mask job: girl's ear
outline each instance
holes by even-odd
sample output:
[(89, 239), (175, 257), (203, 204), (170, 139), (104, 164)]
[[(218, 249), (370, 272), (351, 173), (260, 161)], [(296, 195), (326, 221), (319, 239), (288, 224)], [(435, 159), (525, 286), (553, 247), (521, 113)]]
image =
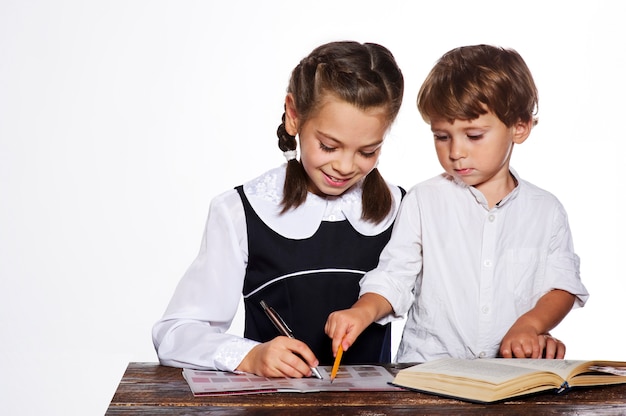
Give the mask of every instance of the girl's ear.
[(533, 120), (525, 121), (520, 120), (514, 125), (513, 130), (513, 142), (516, 144), (520, 144), (524, 142), (529, 136), (533, 126), (534, 122)]
[(297, 136), (299, 124), (298, 117), (294, 101), (293, 96), (290, 92), (285, 99), (285, 126), (287, 133), (293, 136)]

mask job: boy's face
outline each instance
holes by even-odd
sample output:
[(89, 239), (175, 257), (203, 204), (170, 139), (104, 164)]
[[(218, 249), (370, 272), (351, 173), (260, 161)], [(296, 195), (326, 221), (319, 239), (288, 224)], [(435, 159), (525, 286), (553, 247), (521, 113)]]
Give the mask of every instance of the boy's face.
[(440, 163), (447, 173), (456, 177), (468, 185), (476, 187), (490, 200), (490, 195), (494, 198), (503, 198), (514, 186), (509, 170), (509, 162), (514, 144), (523, 142), (530, 133), (532, 122), (526, 123), (520, 122), (509, 128), (493, 113), (489, 111), (476, 119), (470, 120), (455, 120), (451, 123), (446, 120), (435, 118), (431, 120), (431, 129), (434, 135), (436, 151)]

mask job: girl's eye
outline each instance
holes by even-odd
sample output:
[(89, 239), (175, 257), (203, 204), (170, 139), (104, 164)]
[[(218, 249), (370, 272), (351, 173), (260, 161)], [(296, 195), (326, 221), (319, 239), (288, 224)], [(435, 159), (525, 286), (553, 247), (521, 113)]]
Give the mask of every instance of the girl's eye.
[(471, 140), (477, 140), (482, 138), (483, 136), (483, 134), (472, 135), (468, 134), (467, 137)]
[(329, 153), (334, 151), (335, 149), (336, 148), (326, 146), (325, 144), (320, 141), (319, 143), (321, 151), (327, 152)]
[(369, 152), (361, 151), (360, 154), (365, 158), (372, 158), (376, 156), (377, 152), (378, 151)]
[(439, 141), (443, 141), (448, 139), (448, 136), (446, 135), (438, 134), (434, 134), (434, 139)]

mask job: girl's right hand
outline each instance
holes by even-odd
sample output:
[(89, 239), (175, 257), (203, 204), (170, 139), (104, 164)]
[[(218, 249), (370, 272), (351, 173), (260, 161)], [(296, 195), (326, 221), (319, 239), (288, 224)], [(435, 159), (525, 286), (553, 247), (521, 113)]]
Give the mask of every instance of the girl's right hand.
[(284, 336), (278, 336), (272, 340), (255, 346), (244, 358), (236, 370), (255, 374), (259, 376), (268, 377), (281, 377), (298, 378), (307, 377), (312, 376), (311, 367), (316, 367), (320, 364), (314, 354), (304, 342)]

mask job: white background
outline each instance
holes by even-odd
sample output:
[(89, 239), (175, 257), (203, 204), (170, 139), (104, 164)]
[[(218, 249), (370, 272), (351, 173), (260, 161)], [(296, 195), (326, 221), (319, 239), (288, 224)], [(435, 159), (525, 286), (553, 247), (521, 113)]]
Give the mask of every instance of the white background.
[[(624, 163), (624, 44), (623, 13), (610, 1), (561, 2), (441, 1), (433, 2), (401, 1), (158, 1), (0, 0), (0, 414), (104, 414), (128, 361), (157, 361), (150, 338), (151, 325), (162, 315), (177, 282), (197, 253), (210, 198), (284, 161), (275, 139), (290, 70), (317, 45), (328, 41), (348, 39), (381, 43), (393, 51), (406, 77), (404, 105), (386, 143), (380, 165), (384, 177), (407, 188), (440, 172), (428, 127), (420, 118), (414, 104), (418, 88), (435, 61), (452, 47), (485, 42), (517, 49), (534, 72), (540, 93), (540, 123), (525, 143), (515, 149), (512, 165), (522, 177), (556, 194), (568, 210), (583, 278), (592, 295), (586, 307), (573, 311), (553, 333), (567, 342), (569, 358), (626, 359), (623, 340), (625, 274), (618, 264), (625, 254), (621, 167)], [(240, 322), (232, 330), (241, 332)]]

